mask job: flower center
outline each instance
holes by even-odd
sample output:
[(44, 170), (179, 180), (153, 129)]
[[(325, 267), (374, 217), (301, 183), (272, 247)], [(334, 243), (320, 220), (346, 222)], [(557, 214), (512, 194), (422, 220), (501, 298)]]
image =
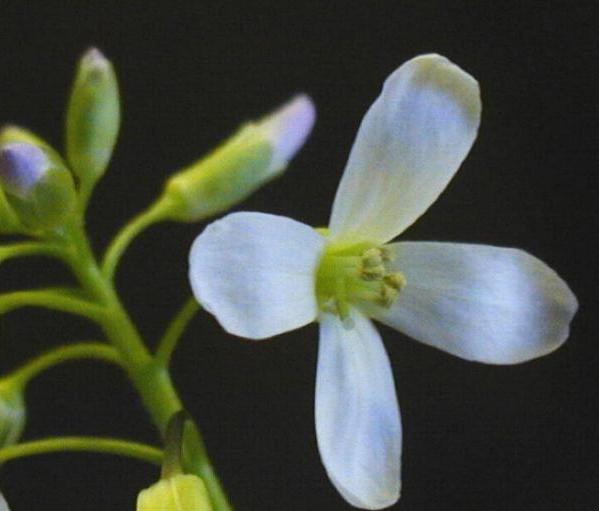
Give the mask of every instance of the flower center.
[(386, 308), (390, 307), (399, 295), (406, 282), (405, 278), (402, 273), (389, 271), (388, 264), (391, 260), (391, 253), (385, 246), (379, 247), (370, 244), (359, 244), (355, 245), (340, 247), (333, 245), (327, 247), (321, 259), (316, 278), (316, 292), (320, 309), (337, 314), (344, 319), (349, 316), (349, 307), (350, 303), (370, 302)]

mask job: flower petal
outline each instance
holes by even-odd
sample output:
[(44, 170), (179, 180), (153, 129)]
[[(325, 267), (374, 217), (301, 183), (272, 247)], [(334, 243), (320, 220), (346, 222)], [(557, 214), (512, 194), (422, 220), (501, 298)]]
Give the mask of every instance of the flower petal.
[(308, 137), (316, 120), (316, 109), (310, 97), (304, 94), (299, 94), (273, 113), (263, 119), (256, 127), (270, 142), (273, 148), (273, 155), (269, 168), (269, 172), (277, 172), (286, 166), (291, 158), (296, 154), (303, 145)]
[(443, 57), (436, 55), (423, 55), (408, 61), (387, 78), (381, 94), (369, 109), (362, 121), (334, 202), (330, 225), (333, 239), (341, 241), (359, 238), (379, 243), (387, 242), (409, 227), (437, 198), (450, 181), (472, 146), (479, 126), (481, 106), (478, 85), (475, 79)]
[(366, 509), (382, 509), (398, 501), (400, 490), (401, 424), (393, 377), (389, 361), (379, 334), (370, 321), (357, 311), (351, 311), (352, 328), (345, 327), (337, 316), (325, 313), (320, 317), (321, 324), (316, 386), (315, 414), (317, 438), (321, 457), (329, 477), (339, 492), (351, 505)]
[(393, 265), (406, 276), (407, 283), (390, 310), (371, 310), (372, 316), (384, 323), (418, 340), (468, 360), (497, 364), (514, 364), (544, 355), (558, 348), (569, 336), (569, 324), (577, 309), (577, 300), (565, 282), (551, 269), (541, 261), (521, 250), (480, 245), (427, 242), (403, 242), (389, 245), (395, 256)]
[(261, 339), (300, 327), (315, 320), (318, 309), (314, 286), (316, 268), (325, 243), (324, 238), (308, 226), (288, 218), (268, 214), (243, 212), (231, 214), (209, 225), (197, 238), (193, 244), (189, 259), (190, 265), (189, 276), (194, 294), (205, 309), (214, 314), (224, 329), (233, 334), (253, 339)]

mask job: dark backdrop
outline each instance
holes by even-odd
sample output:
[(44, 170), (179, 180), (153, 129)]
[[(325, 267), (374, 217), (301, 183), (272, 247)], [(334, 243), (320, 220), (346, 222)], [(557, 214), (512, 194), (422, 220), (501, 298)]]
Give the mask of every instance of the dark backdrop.
[[(556, 353), (524, 365), (494, 367), (465, 362), (383, 329), (396, 380), (404, 424), (403, 497), (396, 508), (408, 511), (483, 510), (595, 510), (599, 496), (598, 441), (599, 377), (596, 298), (597, 80), (596, 24), (589, 2), (444, 2), (440, 1), (286, 2), (45, 2), (1, 0), (0, 5), (0, 117), (32, 128), (60, 147), (64, 106), (76, 59), (90, 45), (97, 45), (116, 63), (125, 111), (122, 132), (111, 170), (99, 186), (90, 207), (89, 226), (100, 249), (123, 222), (153, 200), (166, 175), (202, 155), (246, 120), (263, 114), (300, 90), (313, 96), (320, 114), (313, 136), (284, 178), (272, 183), (237, 208), (287, 215), (312, 225), (324, 225), (360, 118), (379, 91), (383, 79), (402, 62), (420, 53), (434, 51), (449, 57), (480, 80), (484, 105), (481, 133), (467, 161), (440, 200), (405, 234), (407, 239), (467, 241), (522, 247), (547, 262), (568, 281), (582, 303), (569, 341)], [(203, 428), (210, 452), (237, 510), (349, 509), (327, 480), (317, 453), (312, 421), (317, 332), (314, 325), (256, 345), (224, 334), (211, 315), (197, 316), (174, 359), (175, 378), (189, 408)], [(27, 439), (56, 434), (119, 435), (156, 443), (157, 438), (128, 383), (116, 370), (92, 362), (56, 368), (30, 386)], [(157, 470), (141, 463), (97, 455), (62, 454), (17, 461), (2, 468), (0, 484), (16, 511), (46, 509), (133, 509), (137, 491), (155, 481)], [(186, 262), (188, 247), (204, 225), (156, 226), (137, 241), (125, 258), (118, 280), (124, 298), (149, 339), (156, 339), (188, 291)], [(4, 371), (49, 346), (98, 334), (84, 323), (70, 317), (29, 309), (3, 317), (0, 335), (0, 367)], [(0, 268), (2, 290), (62, 282), (68, 275), (58, 264), (29, 260)]]

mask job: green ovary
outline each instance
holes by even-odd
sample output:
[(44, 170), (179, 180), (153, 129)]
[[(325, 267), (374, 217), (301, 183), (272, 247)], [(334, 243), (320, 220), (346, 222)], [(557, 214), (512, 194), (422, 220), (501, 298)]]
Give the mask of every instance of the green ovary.
[(387, 308), (391, 306), (406, 283), (405, 278), (402, 273), (389, 271), (388, 266), (392, 256), (386, 247), (380, 247), (366, 243), (361, 243), (350, 246), (336, 246), (332, 244), (327, 247), (321, 259), (316, 278), (316, 290), (319, 306), (324, 311), (337, 314), (342, 318), (348, 317), (350, 304), (369, 302)]

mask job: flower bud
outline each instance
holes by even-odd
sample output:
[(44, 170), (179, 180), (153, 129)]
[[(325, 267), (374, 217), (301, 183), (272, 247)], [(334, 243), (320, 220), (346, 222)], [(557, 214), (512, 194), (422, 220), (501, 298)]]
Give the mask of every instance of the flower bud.
[(92, 48), (85, 53), (80, 61), (71, 94), (67, 112), (66, 135), (66, 149), (68, 162), (76, 175), (88, 186), (93, 185), (105, 172), (114, 149), (120, 125), (120, 103), (117, 79), (112, 65), (99, 50)]
[(14, 142), (19, 142), (32, 144), (43, 148), (46, 150), (56, 153), (47, 142), (46, 142), (38, 136), (25, 128), (13, 125), (4, 125), (0, 131), (0, 146), (3, 145)]
[(22, 232), (24, 228), (20, 223), (7, 200), (2, 188), (0, 188), (0, 234), (10, 234)]
[(312, 129), (315, 118), (315, 110), (312, 102), (306, 95), (300, 95), (257, 123), (251, 123), (245, 126), (212, 153), (171, 177), (167, 182), (162, 199), (168, 205), (166, 215), (171, 219), (181, 221), (197, 221), (216, 214), (228, 209), (247, 197), (265, 183), (282, 173), (289, 161), (301, 147)]
[(167, 479), (162, 479), (152, 486), (140, 492), (137, 501), (137, 511), (212, 511), (212, 507), (210, 501), (204, 482), (197, 476), (189, 474), (179, 474)]
[(54, 152), (47, 149), (43, 146), (25, 142), (10, 142), (0, 146), (0, 184), (5, 191), (7, 200), (18, 218), (25, 226), (36, 229), (49, 229), (60, 225), (71, 212), (76, 201), (76, 194), (72, 177), (70, 173)]
[[(26, 417), (26, 409), (23, 394), (21, 388), (15, 385), (10, 380), (0, 380), (0, 448), (9, 446), (18, 443), (25, 425)], [(0, 510), (2, 509), (0, 504)]]

